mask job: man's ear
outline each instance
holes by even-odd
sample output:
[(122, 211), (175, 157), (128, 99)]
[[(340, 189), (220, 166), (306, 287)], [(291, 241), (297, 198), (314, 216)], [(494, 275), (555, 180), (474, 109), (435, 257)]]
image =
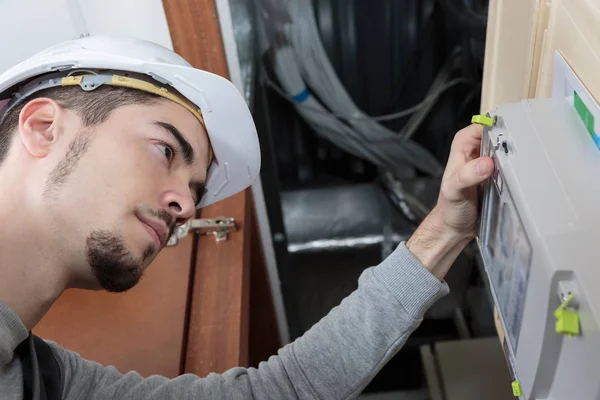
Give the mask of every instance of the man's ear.
[(28, 102), (22, 109), (19, 116), (19, 127), (18, 132), (23, 145), (30, 154), (34, 157), (45, 157), (50, 151), (51, 145), (56, 141), (58, 133), (56, 127), (56, 117), (61, 111), (61, 106), (53, 100), (48, 98), (38, 98)]

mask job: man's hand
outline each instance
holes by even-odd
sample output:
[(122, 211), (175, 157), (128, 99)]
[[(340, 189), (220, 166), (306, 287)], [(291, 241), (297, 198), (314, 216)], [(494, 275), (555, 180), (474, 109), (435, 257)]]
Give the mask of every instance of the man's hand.
[(475, 234), (476, 224), (478, 217), (478, 197), (477, 186), (492, 175), (494, 166), (493, 161), (488, 157), (480, 157), (480, 152), (482, 129), (481, 125), (472, 125), (458, 132), (453, 141), (447, 165), (443, 176), (440, 194), (436, 208), (444, 225), (458, 235), (464, 235), (472, 239)]
[(440, 193), (437, 204), (406, 244), (409, 249), (433, 274), (442, 279), (458, 255), (463, 249), (475, 236), (479, 207), (478, 202), (477, 185), (491, 176), (494, 168), (493, 161), (488, 157), (480, 157), (482, 127), (478, 125), (472, 125), (458, 132), (453, 141), (446, 169), (443, 176)]

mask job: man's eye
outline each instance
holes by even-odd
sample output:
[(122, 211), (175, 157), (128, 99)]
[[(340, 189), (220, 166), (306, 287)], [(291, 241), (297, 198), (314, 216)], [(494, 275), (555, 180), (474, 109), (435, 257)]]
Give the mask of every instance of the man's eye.
[(170, 161), (171, 161), (173, 157), (174, 153), (173, 149), (169, 146), (168, 145), (159, 143), (157, 146), (163, 153), (169, 162)]

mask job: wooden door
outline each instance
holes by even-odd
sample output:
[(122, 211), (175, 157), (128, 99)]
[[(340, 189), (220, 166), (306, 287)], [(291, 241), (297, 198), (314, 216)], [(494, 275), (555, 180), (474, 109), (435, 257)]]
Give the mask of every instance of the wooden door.
[[(247, 190), (237, 195), (201, 210), (198, 216), (204, 218), (221, 216), (234, 217), (237, 223), (237, 232), (230, 234), (227, 241), (217, 243), (212, 236), (189, 236), (174, 247), (165, 249), (148, 269), (143, 279), (135, 288), (124, 294), (71, 290), (64, 293), (34, 330), (40, 336), (58, 343), (81, 354), (85, 358), (116, 367), (123, 372), (135, 370), (145, 376), (156, 374), (172, 377), (188, 372), (204, 376), (211, 372), (223, 372), (231, 367), (248, 365), (251, 201), (251, 191)], [(175, 50), (195, 67), (228, 77), (227, 66), (216, 8), (214, 0), (162, 0)]]

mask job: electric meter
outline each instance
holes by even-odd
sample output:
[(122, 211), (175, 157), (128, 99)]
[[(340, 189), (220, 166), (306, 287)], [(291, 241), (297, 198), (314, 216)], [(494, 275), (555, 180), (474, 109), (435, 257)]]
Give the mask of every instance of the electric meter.
[(484, 128), (481, 151), (495, 160), (495, 170), (492, 177), (484, 183), (480, 228), (478, 242), (494, 300), (505, 335), (504, 348), (516, 385), (515, 394), (525, 399), (600, 399), (600, 334), (598, 324), (600, 301), (600, 260), (596, 258), (600, 251), (600, 150), (596, 144), (592, 116), (573, 105), (573, 99), (553, 98), (529, 100), (503, 105), (487, 115), (494, 120), (492, 125)]

